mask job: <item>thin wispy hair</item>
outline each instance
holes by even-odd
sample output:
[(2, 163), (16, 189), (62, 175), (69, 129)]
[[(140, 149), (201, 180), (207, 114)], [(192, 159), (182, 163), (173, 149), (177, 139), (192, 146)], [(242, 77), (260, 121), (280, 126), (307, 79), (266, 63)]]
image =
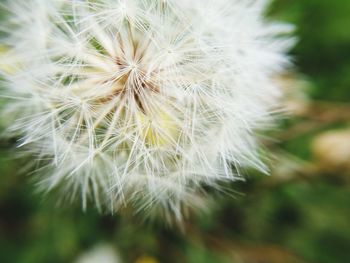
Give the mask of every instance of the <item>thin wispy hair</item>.
[(278, 109), (279, 88), (273, 80), (273, 76), (282, 72), (289, 64), (287, 52), (294, 42), (288, 35), (293, 28), (289, 25), (267, 21), (263, 16), (270, 1), (236, 0), (72, 0), (38, 0), (22, 1), (7, 1), (3, 6), (9, 14), (2, 28), (0, 70), (5, 83), (1, 96), (7, 100), (3, 114), (9, 122), (9, 133), (19, 138), (19, 145), (35, 156), (41, 164), (38, 174), (39, 188), (44, 191), (61, 190), (64, 197), (72, 200), (81, 199), (84, 208), (93, 201), (100, 210), (113, 212), (125, 206), (133, 206), (140, 211), (159, 208), (181, 220), (184, 207), (201, 205), (202, 186), (218, 187), (218, 182), (245, 179), (238, 171), (245, 167), (252, 167), (267, 173), (267, 168), (259, 158), (256, 131), (264, 129), (273, 119), (272, 112)]

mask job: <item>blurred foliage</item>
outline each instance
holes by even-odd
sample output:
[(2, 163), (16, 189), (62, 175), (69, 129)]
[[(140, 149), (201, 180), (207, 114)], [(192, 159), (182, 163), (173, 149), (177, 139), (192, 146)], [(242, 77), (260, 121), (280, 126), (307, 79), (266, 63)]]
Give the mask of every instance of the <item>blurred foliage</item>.
[(350, 2), (342, 0), (280, 0), (274, 2), (273, 11), (284, 20), (294, 23), (297, 29), (296, 33), (299, 38), (299, 42), (293, 52), (300, 71), (310, 76), (315, 85), (311, 92), (314, 99), (319, 99), (348, 102), (350, 98), (350, 94), (349, 90), (350, 84), (350, 35), (349, 31), (350, 21)]
[[(140, 217), (126, 214), (110, 216), (102, 215), (92, 209), (84, 213), (79, 206), (59, 207), (53, 200), (34, 193), (32, 181), (19, 170), (28, 160), (14, 159), (11, 149), (14, 143), (4, 140), (0, 141), (1, 148), (0, 163), (0, 263), (58, 263), (75, 262), (83, 254), (102, 244), (113, 246), (124, 262), (147, 263), (167, 262), (210, 263), (230, 262), (239, 263), (274, 263), (303, 262), (331, 263), (348, 262), (350, 258), (350, 174), (348, 170), (334, 162), (334, 157), (350, 162), (350, 155), (333, 140), (325, 145), (333, 155), (332, 163), (327, 163), (327, 153), (317, 154), (316, 150), (325, 148), (313, 145), (322, 141), (318, 136), (336, 129), (348, 129), (350, 108), (348, 104), (350, 97), (350, 1), (338, 0), (277, 0), (271, 8), (270, 15), (295, 24), (299, 42), (292, 52), (297, 68), (303, 75), (291, 73), (280, 81), (289, 83), (288, 97), (286, 103), (294, 106), (293, 116), (281, 121), (279, 130), (271, 132), (276, 141), (266, 141), (266, 149), (274, 155), (271, 162), (272, 176), (264, 176), (251, 171), (247, 181), (226, 186), (237, 191), (233, 196), (214, 194), (206, 212), (192, 216), (185, 223), (183, 229), (167, 227), (161, 220), (145, 224)], [(309, 94), (310, 100), (301, 94)], [(316, 156), (322, 156), (321, 161)]]

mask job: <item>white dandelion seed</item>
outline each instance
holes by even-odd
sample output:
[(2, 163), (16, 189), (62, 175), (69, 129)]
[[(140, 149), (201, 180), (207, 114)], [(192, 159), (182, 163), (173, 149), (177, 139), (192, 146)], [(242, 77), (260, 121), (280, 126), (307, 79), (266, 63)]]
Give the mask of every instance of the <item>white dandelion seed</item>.
[(43, 166), (39, 171), (41, 188), (48, 191), (58, 188), (63, 189), (66, 197), (80, 197), (85, 208), (89, 201), (94, 201), (99, 209), (112, 211), (126, 205), (138, 205), (141, 210), (159, 206), (180, 220), (184, 205), (194, 205), (197, 201), (196, 194), (204, 185), (215, 186), (221, 181), (243, 179), (236, 171), (241, 167), (252, 166), (264, 171), (266, 166), (259, 161), (254, 131), (263, 128), (271, 119), (271, 111), (276, 109), (279, 90), (272, 81), (272, 76), (282, 71), (288, 63), (286, 52), (294, 42), (284, 35), (290, 32), (291, 26), (267, 22), (263, 19), (264, 11), (269, 1), (237, 0), (96, 0), (50, 1), (40, 0), (6, 2), (4, 6), (10, 14), (3, 28), (0, 69), (5, 83), (1, 97), (8, 99), (3, 111), (13, 123), (10, 128), (11, 134), (20, 137), (20, 144), (37, 156)]

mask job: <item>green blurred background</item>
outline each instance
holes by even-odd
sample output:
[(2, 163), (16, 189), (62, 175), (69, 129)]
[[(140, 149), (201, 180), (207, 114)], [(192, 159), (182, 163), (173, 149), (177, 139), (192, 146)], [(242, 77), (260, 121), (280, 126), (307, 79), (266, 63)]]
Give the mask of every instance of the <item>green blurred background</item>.
[(28, 160), (14, 159), (13, 142), (2, 139), (0, 145), (0, 263), (64, 263), (69, 262), (86, 263), (90, 262), (103, 263), (129, 262), (134, 263), (176, 263), (180, 262), (197, 263), (225, 262), (244, 263), (279, 263), (298, 262), (335, 263), (350, 262), (350, 127), (350, 0), (276, 0), (270, 9), (268, 16), (295, 24), (299, 42), (291, 53), (295, 61), (296, 69), (276, 78), (286, 90), (285, 104), (291, 113), (279, 122), (279, 128), (268, 133), (277, 140), (267, 140), (264, 144), (267, 151), (272, 153), (270, 164), (273, 175), (267, 176), (248, 171), (247, 181), (226, 186), (236, 191), (232, 195), (213, 194), (213, 201), (209, 203), (207, 211), (190, 217), (185, 223), (183, 229), (167, 227), (161, 220), (150, 223), (143, 222), (141, 216), (119, 215), (109, 216), (100, 214), (92, 209), (83, 212), (79, 205), (66, 207), (58, 207), (54, 200), (35, 193), (31, 178), (20, 171)]

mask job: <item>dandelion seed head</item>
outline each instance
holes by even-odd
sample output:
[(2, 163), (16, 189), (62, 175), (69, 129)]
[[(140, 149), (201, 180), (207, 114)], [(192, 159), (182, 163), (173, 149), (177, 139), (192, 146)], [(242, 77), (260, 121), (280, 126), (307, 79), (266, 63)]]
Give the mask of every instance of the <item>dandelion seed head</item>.
[(272, 76), (284, 70), (289, 62), (286, 52), (293, 44), (293, 40), (285, 36), (292, 30), (288, 25), (267, 22), (263, 17), (268, 1), (208, 0), (197, 1), (171, 0), (95, 0), (52, 1), (34, 0), (25, 2), (16, 0), (7, 2), (4, 6), (10, 14), (2, 30), (6, 36), (2, 38), (0, 71), (5, 81), (4, 96), (9, 99), (3, 111), (11, 119), (10, 132), (20, 138), (19, 144), (37, 156), (43, 168), (38, 171), (41, 190), (49, 191), (59, 188), (71, 199), (81, 199), (85, 208), (89, 202), (94, 202), (99, 209), (113, 211), (128, 205), (137, 206), (140, 211), (159, 207), (181, 220), (184, 206), (199, 205), (198, 193), (204, 185), (216, 187), (220, 181), (243, 180), (237, 169), (250, 166), (266, 171), (265, 165), (258, 158), (255, 132), (270, 123), (272, 110), (276, 110), (279, 90), (272, 80)]

